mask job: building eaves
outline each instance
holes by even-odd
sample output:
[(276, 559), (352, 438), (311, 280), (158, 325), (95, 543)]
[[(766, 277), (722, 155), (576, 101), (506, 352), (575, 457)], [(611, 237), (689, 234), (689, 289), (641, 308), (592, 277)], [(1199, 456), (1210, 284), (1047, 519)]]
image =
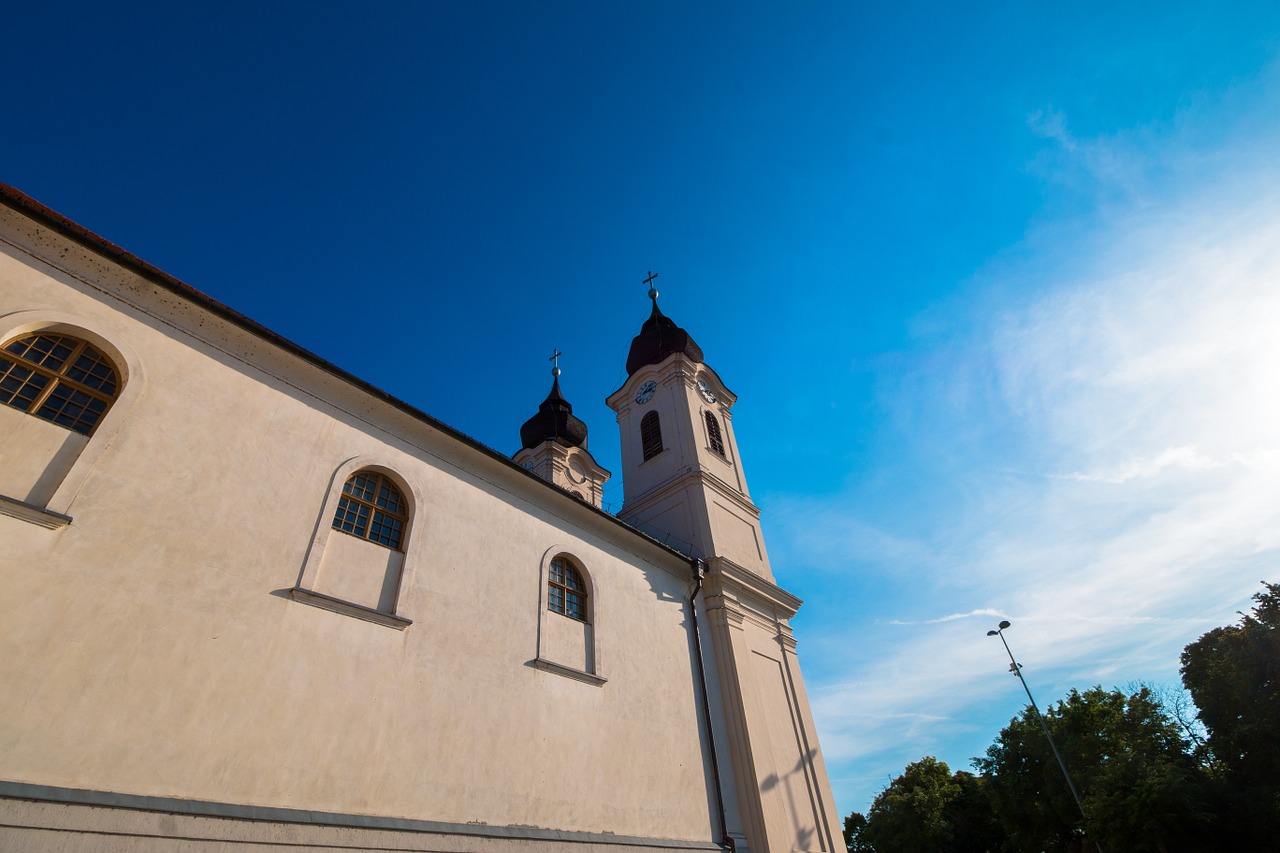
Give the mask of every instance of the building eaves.
[(0, 181), (0, 201), (15, 211), (153, 283), (181, 297), (274, 346), (314, 366), (370, 396), (401, 411), (463, 445), (504, 465), (511, 471), (530, 480), (566, 501), (607, 520), (619, 528), (688, 563), (694, 559), (598, 507), (575, 498), (557, 486), (526, 470), (506, 455), (480, 442), (410, 404), (365, 381), (147, 262), (39, 202), (12, 186)]

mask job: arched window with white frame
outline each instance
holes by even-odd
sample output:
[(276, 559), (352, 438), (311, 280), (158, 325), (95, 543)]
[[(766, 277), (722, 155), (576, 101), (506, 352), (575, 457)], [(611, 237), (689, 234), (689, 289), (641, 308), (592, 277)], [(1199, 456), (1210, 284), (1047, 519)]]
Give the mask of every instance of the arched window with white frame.
[(344, 484), (332, 525), (336, 529), (394, 550), (401, 550), (401, 543), (408, 520), (407, 504), (400, 490), (389, 476), (372, 470), (363, 470), (352, 474)]
[(322, 510), (322, 522), (318, 524), (300, 574), (290, 596), (304, 603), (400, 629), (413, 623), (401, 613), (401, 598), (405, 576), (418, 549), (414, 534), (415, 508), (421, 504), (410, 484), (389, 461), (356, 456), (335, 470)]
[(87, 341), (68, 335), (46, 331), (21, 337), (4, 343), (0, 349), (0, 402), (82, 435), (89, 436), (114, 402), (119, 388), (119, 374), (114, 364)]
[(599, 612), (598, 591), (584, 563), (564, 546), (554, 546), (543, 555), (540, 578), (537, 648), (534, 663), (539, 669), (598, 686), (606, 682), (602, 674), (597, 620)]
[(581, 573), (566, 556), (561, 555), (552, 560), (549, 573), (547, 597), (548, 607), (551, 611), (582, 622), (587, 622), (587, 592)]
[(106, 336), (91, 331), (81, 318), (47, 310), (24, 310), (0, 315), (0, 459), (0, 513), (54, 529), (70, 524), (70, 507), (121, 422), (121, 418), (137, 399), (139, 369), (136, 357), (116, 344), (121, 332), (108, 328)]

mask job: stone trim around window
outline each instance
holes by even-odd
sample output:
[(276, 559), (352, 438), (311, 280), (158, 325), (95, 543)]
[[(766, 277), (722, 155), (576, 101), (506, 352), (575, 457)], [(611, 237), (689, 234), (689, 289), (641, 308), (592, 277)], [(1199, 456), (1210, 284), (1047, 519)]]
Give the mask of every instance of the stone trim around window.
[(608, 680), (607, 678), (542, 658), (536, 658), (532, 663), (538, 669), (563, 676), (596, 686), (603, 686)]
[(402, 630), (413, 624), (413, 620), (350, 602), (298, 587), (289, 590), (290, 597), (295, 601), (389, 627)]
[[(313, 537), (296, 580), (290, 591), (293, 600), (403, 630), (412, 620), (399, 614), (402, 606), (401, 598), (413, 566), (421, 559), (422, 542), (415, 528), (415, 516), (422, 503), (421, 493), (397, 469), (399, 461), (379, 456), (360, 455), (348, 459), (336, 468), (330, 479), (313, 532)], [(393, 552), (400, 560), (399, 575), (396, 579), (393, 602), (380, 602), (377, 608), (321, 592), (317, 587), (324, 554), (333, 536), (353, 536), (334, 526), (334, 521), (343, 492), (344, 485), (354, 474), (367, 470), (379, 474), (395, 485), (405, 506), (405, 518), (398, 549), (388, 549), (378, 542), (355, 536), (376, 550)]]
[[(99, 458), (129, 414), (144, 384), (144, 377), (139, 360), (127, 343), (127, 337), (122, 331), (99, 319), (91, 320), (72, 314), (42, 309), (25, 309), (0, 314), (0, 340), (9, 341), (36, 334), (53, 334), (73, 337), (90, 345), (110, 361), (116, 372), (116, 390), (113, 403), (102, 415), (82, 449), (70, 459), (64, 469), (51, 473), (47, 487), (26, 496), (32, 505), (55, 519), (68, 518), (70, 506), (83, 487)], [(6, 513), (45, 526), (49, 525), (26, 514)], [(54, 528), (66, 525), (59, 521)]]
[(59, 529), (72, 523), (71, 517), (50, 511), (0, 494), (0, 515), (11, 517), (53, 530)]

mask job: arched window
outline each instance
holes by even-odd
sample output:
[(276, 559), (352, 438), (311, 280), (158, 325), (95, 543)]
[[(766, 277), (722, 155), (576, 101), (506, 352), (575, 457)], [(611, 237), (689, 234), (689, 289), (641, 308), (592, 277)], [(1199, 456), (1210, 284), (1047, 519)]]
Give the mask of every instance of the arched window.
[(85, 341), (69, 336), (45, 332), (26, 336), (7, 343), (0, 352), (0, 401), (75, 432), (89, 436), (114, 402), (119, 389), (118, 372), (109, 359)]
[(587, 591), (580, 572), (564, 556), (558, 556), (551, 561), (548, 579), (548, 610), (585, 622), (587, 618)]
[(413, 623), (401, 611), (401, 593), (421, 555), (421, 539), (415, 526), (422, 500), (411, 479), (405, 478), (396, 468), (404, 460), (376, 455), (347, 458), (333, 473), (320, 508), (310, 546), (306, 551), (296, 584), (289, 593), (295, 601), (401, 630)]
[(408, 518), (406, 501), (397, 486), (385, 475), (366, 469), (352, 474), (346, 481), (333, 521), (334, 528), (394, 550), (401, 550), (401, 541)]
[(663, 451), (663, 446), (659, 416), (656, 411), (651, 411), (642, 418), (640, 427), (642, 446), (643, 462)]
[(706, 410), (705, 415), (705, 419), (710, 446), (712, 450), (723, 458), (725, 455), (725, 448), (718, 420), (712, 412)]

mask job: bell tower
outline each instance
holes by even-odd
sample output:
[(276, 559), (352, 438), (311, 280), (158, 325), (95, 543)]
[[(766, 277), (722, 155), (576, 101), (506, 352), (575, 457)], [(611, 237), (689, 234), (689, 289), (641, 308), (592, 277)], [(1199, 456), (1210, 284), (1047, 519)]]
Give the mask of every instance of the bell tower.
[(605, 401), (616, 412), (621, 435), (624, 501), (618, 517), (694, 557), (722, 556), (772, 582), (772, 574), (759, 523), (759, 511), (750, 498), (732, 422), (732, 408), (737, 398), (704, 360), (702, 351), (690, 335), (662, 313), (650, 278), (651, 315), (632, 342), (626, 365), (628, 379)]
[(708, 364), (691, 336), (661, 312), (650, 272), (651, 314), (631, 344), (626, 365), (628, 379), (605, 401), (616, 413), (621, 435), (624, 502), (619, 518), (695, 558), (693, 605), (700, 624), (705, 618), (711, 649), (702, 656), (708, 672), (713, 737), (727, 755), (721, 786), (726, 831), (738, 853), (832, 852), (839, 849), (839, 821), (804, 686), (790, 623), (802, 602), (775, 584), (759, 523), (759, 511), (750, 498), (732, 420), (732, 408), (737, 398)]

